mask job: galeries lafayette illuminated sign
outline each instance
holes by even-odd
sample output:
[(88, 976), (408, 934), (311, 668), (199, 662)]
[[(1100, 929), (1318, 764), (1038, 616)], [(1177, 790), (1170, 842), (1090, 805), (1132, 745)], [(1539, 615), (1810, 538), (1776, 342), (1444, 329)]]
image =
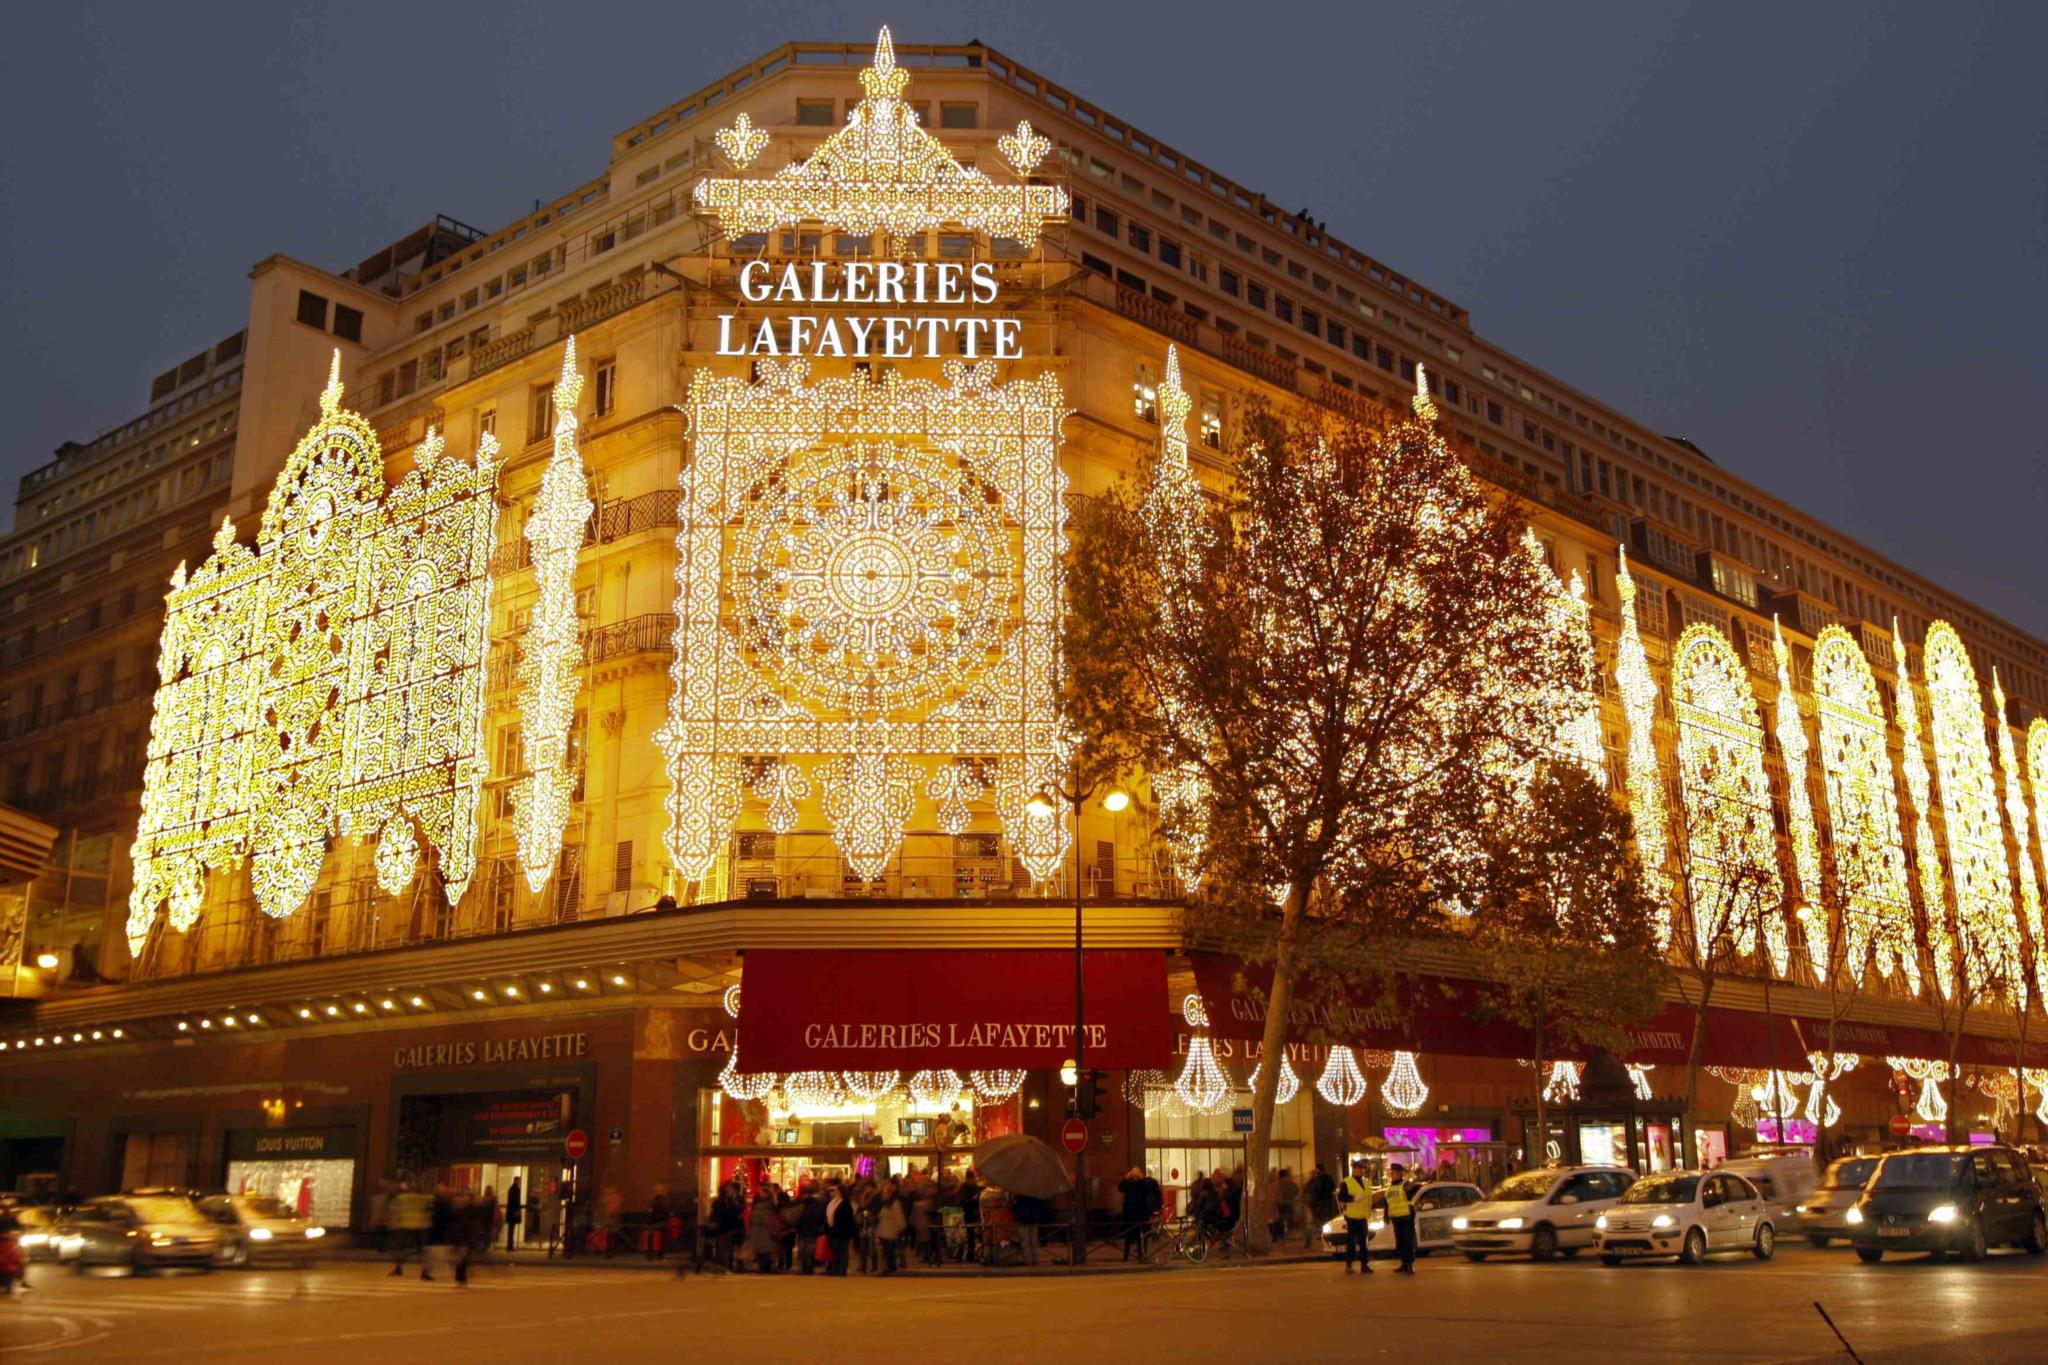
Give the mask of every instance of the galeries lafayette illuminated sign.
[(394, 1049), (393, 1066), (399, 1070), (510, 1064), (583, 1058), (589, 1055), (589, 1036), (582, 1032), (562, 1032), (505, 1038), (468, 1039), (400, 1045)]
[[(864, 359), (1021, 359), (1021, 320), (1006, 316), (986, 317), (956, 311), (825, 314), (794, 311), (752, 320), (735, 313), (720, 314), (718, 354), (725, 356), (804, 356)], [(869, 260), (792, 262), (780, 265), (758, 259), (747, 262), (739, 273), (739, 293), (751, 304), (797, 308), (828, 306), (850, 309), (957, 309), (994, 304), (1000, 290), (992, 263)]]

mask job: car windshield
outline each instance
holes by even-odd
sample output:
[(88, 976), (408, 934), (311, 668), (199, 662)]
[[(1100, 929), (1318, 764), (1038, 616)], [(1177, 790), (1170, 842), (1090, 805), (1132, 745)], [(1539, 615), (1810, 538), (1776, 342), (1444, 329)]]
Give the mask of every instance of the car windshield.
[(138, 1197), (127, 1201), (130, 1208), (146, 1224), (176, 1224), (199, 1223), (204, 1221), (196, 1209), (186, 1201), (167, 1197)]
[(293, 1210), (273, 1196), (243, 1196), (238, 1202), (244, 1212), (253, 1217), (265, 1219), (291, 1219), (296, 1217)]
[(1867, 1183), (1878, 1162), (1878, 1158), (1852, 1158), (1836, 1162), (1828, 1169), (1823, 1182), (1826, 1189), (1847, 1189), (1860, 1188)]
[(1693, 1202), (1700, 1178), (1696, 1175), (1669, 1175), (1641, 1180), (1630, 1186), (1621, 1199), (1621, 1203), (1640, 1204), (1684, 1204)]
[(1878, 1170), (1873, 1188), (1942, 1188), (1953, 1184), (1966, 1158), (1957, 1153), (1905, 1153), (1886, 1156)]
[(1555, 1172), (1544, 1170), (1522, 1172), (1509, 1177), (1497, 1186), (1490, 1197), (1495, 1200), (1510, 1201), (1525, 1201), (1537, 1199), (1546, 1195), (1557, 1178)]

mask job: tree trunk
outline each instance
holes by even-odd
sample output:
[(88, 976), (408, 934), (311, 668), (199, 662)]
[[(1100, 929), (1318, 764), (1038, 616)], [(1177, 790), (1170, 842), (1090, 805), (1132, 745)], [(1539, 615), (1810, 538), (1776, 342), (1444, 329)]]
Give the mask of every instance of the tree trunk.
[[(1944, 1123), (1945, 1140), (1951, 1144), (1957, 1143), (1960, 1122), (1962, 1117), (1960, 1101), (1961, 1085), (1959, 1060), (1960, 1042), (1966, 1016), (1966, 1005), (1958, 1009), (1955, 1027), (1951, 1034), (1945, 1098), (1947, 1107)], [(1959, 992), (1965, 988), (1959, 984)]]
[(1531, 1162), (1531, 1167), (1540, 1166), (1547, 1149), (1547, 1107), (1546, 1102), (1547, 1080), (1544, 1058), (1544, 1030), (1542, 1021), (1547, 1007), (1547, 989), (1539, 991), (1538, 1008), (1538, 1022), (1533, 1029), (1533, 1063), (1537, 1079), (1535, 1102), (1536, 1116), (1536, 1135), (1535, 1160)]
[(1254, 1251), (1269, 1249), (1272, 1195), (1268, 1178), (1274, 1113), (1281, 1060), (1285, 1055), (1296, 965), (1296, 950), (1307, 898), (1307, 889), (1299, 880), (1291, 886), (1284, 902), (1260, 1054), (1259, 1073), (1252, 1097), (1253, 1123), (1248, 1145), (1245, 1179), (1245, 1206), (1239, 1216), (1248, 1219), (1247, 1234)]
[(1713, 974), (1702, 974), (1700, 999), (1694, 1009), (1695, 1019), (1692, 1039), (1689, 1046), (1683, 1115), (1686, 1140), (1693, 1145), (1693, 1153), (1681, 1152), (1677, 1158), (1680, 1169), (1690, 1169), (1693, 1163), (1688, 1158), (1699, 1153), (1697, 1110), (1697, 1094), (1706, 1015), (1714, 984)]

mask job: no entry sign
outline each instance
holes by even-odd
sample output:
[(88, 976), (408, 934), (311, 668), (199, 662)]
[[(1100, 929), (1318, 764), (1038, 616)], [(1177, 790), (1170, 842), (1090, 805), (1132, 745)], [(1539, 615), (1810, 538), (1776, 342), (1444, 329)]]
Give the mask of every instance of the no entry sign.
[(1087, 1140), (1087, 1128), (1084, 1122), (1078, 1119), (1068, 1119), (1063, 1128), (1063, 1142), (1069, 1152), (1078, 1153), (1085, 1147)]
[(1898, 1114), (1891, 1117), (1889, 1126), (1891, 1132), (1894, 1136), (1903, 1137), (1908, 1136), (1912, 1130), (1912, 1120), (1908, 1115)]
[(588, 1136), (581, 1128), (566, 1133), (564, 1140), (564, 1153), (569, 1160), (580, 1160), (588, 1153)]

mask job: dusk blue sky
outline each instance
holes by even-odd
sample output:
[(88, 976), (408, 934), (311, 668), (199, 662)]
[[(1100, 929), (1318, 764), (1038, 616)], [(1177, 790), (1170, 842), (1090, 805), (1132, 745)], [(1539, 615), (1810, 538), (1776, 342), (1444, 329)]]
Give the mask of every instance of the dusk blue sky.
[(1726, 467), (2044, 638), (2048, 430), (2048, 8), (2039, 4), (1240, 4), (586, 3), (36, 5), (14, 15), (0, 69), (5, 134), (0, 393), (10, 425), (1, 473), (8, 480), (144, 408), (148, 378), (244, 324), (248, 268), (273, 251), (341, 269), (441, 211), (488, 230), (602, 171), (611, 134), (788, 39), (869, 41), (885, 20), (903, 43), (980, 39), (1288, 208), (1306, 205), (1340, 237), (1468, 307), (1480, 334), (1656, 429), (1689, 437)]

